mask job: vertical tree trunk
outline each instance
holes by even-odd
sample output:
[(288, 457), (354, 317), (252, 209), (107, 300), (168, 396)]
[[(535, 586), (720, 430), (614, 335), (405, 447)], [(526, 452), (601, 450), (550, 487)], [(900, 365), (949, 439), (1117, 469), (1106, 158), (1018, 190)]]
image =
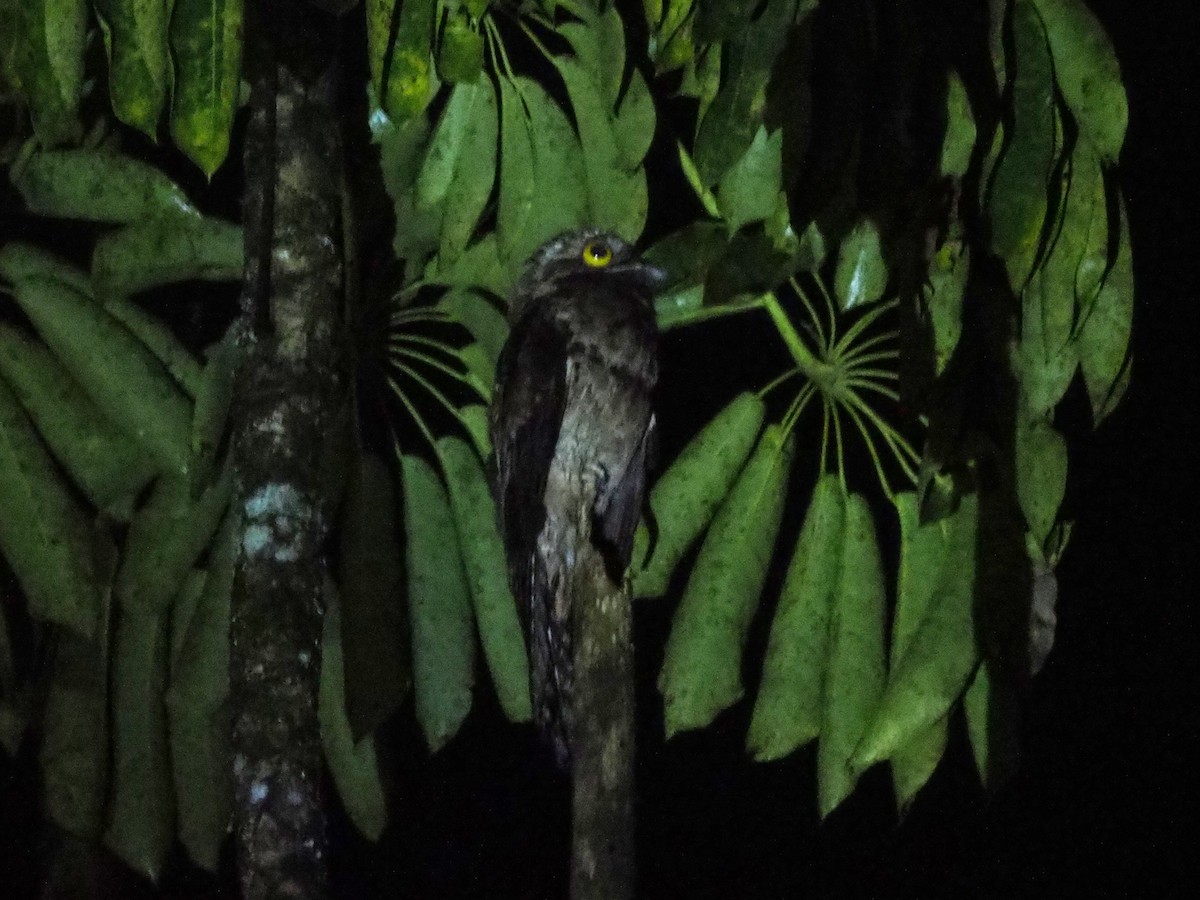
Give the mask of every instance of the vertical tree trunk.
[(246, 144), (247, 200), (247, 261), (240, 337), (243, 355), (233, 422), (237, 511), (243, 520), (232, 602), (231, 683), (235, 835), (243, 898), (323, 898), (326, 884), (326, 834), (321, 792), (322, 754), (316, 710), (321, 659), (323, 546), (328, 533), (328, 513), (319, 475), (319, 461), (326, 432), (344, 398), (345, 377), (340, 343), (341, 252), (338, 121), (334, 113), (333, 52), (337, 20), (296, 3), (257, 0), (248, 11), (247, 65), (252, 83), (251, 115)]
[(634, 699), (631, 601), (627, 590), (610, 579), (600, 551), (588, 543), (578, 566), (573, 604), (576, 618), (574, 639), (576, 647), (572, 749), (572, 845), (571, 900), (627, 900), (634, 896)]

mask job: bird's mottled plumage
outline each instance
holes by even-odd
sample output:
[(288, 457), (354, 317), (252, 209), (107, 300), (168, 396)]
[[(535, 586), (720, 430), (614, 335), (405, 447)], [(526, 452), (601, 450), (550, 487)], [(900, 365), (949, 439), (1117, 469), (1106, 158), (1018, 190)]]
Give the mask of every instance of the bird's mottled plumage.
[(656, 332), (651, 299), (662, 273), (639, 261), (630, 247), (614, 235), (589, 230), (563, 235), (543, 245), (530, 259), (516, 287), (510, 308), (511, 331), (498, 363), (490, 422), (495, 458), (496, 490), (512, 588), (525, 621), (531, 660), (531, 694), (535, 718), (561, 765), (569, 760), (572, 678), (570, 591), (566, 590), (580, 543), (589, 540), (601, 549), (610, 575), (618, 580), (627, 566), (642, 503), (654, 423), (650, 397), (657, 377)]

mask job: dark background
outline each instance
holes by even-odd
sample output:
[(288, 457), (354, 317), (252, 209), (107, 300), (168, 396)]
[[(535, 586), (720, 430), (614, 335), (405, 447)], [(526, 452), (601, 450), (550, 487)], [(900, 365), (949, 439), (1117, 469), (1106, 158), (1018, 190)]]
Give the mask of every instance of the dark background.
[[(672, 607), (652, 600), (636, 606), (640, 704), (638, 842), (642, 898), (907, 897), (1178, 896), (1194, 892), (1195, 791), (1186, 784), (1195, 759), (1196, 615), (1185, 584), (1200, 552), (1195, 504), (1197, 238), (1194, 121), (1200, 108), (1195, 79), (1182, 73), (1196, 65), (1197, 16), (1191, 5), (1089, 0), (1111, 34), (1125, 75), (1131, 110), (1121, 178), (1128, 199), (1137, 289), (1133, 383), (1121, 407), (1088, 442), (1073, 448), (1069, 502), (1079, 521), (1061, 566), (1057, 643), (1033, 690), (1022, 725), (1023, 759), (1015, 779), (990, 796), (981, 789), (959, 727), (939, 770), (902, 821), (896, 816), (884, 767), (869, 773), (852, 798), (825, 823), (818, 822), (812, 749), (772, 764), (751, 764), (741, 748), (750, 706), (745, 701), (704, 732), (663, 743), (660, 701), (654, 687)], [(569, 829), (565, 788), (535, 747), (531, 729), (506, 725), (485, 687), (460, 737), (430, 760), (410, 727), (391, 736), (398, 762), (390, 828), (377, 848), (366, 844), (335, 814), (333, 872), (336, 897), (565, 897)], [(43, 847), (35, 824), (36, 796), (27, 770), (0, 761), (0, 895), (34, 897)], [(166, 880), (167, 895), (205, 897), (220, 885), (179, 865)], [(687, 353), (668, 343), (666, 379), (690, 377)], [(114, 869), (105, 875), (115, 897), (148, 891)]]

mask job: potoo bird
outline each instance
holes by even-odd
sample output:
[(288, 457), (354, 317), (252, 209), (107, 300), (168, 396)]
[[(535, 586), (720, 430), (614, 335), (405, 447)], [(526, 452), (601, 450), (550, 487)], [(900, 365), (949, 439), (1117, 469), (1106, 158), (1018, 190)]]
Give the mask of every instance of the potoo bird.
[(589, 541), (601, 551), (609, 577), (618, 583), (629, 562), (645, 489), (647, 460), (655, 427), (650, 395), (657, 379), (656, 330), (651, 294), (663, 279), (662, 271), (639, 260), (630, 246), (614, 235), (590, 229), (558, 236), (534, 252), (515, 288), (509, 314), (511, 332), (499, 358), (490, 417), (490, 431), (495, 454), (496, 491), (512, 589), (521, 608), (531, 660), (531, 701), (535, 720), (562, 768), (569, 761), (573, 678), (571, 580), (579, 549)]

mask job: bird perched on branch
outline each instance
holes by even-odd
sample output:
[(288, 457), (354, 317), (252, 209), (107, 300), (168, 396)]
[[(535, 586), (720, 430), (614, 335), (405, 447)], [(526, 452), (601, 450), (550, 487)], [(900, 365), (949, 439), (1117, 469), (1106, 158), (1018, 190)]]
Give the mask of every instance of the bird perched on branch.
[(560, 235), (534, 252), (515, 288), (509, 315), (511, 330), (498, 363), (489, 425), (495, 453), (495, 484), (512, 590), (522, 611), (531, 660), (531, 697), (535, 720), (562, 767), (570, 758), (573, 674), (572, 577), (585, 541), (601, 551), (609, 577), (618, 585), (628, 564), (641, 509), (654, 427), (651, 394), (657, 378), (656, 331), (651, 295), (664, 278), (662, 271), (639, 260), (630, 246), (613, 234), (590, 230)]

